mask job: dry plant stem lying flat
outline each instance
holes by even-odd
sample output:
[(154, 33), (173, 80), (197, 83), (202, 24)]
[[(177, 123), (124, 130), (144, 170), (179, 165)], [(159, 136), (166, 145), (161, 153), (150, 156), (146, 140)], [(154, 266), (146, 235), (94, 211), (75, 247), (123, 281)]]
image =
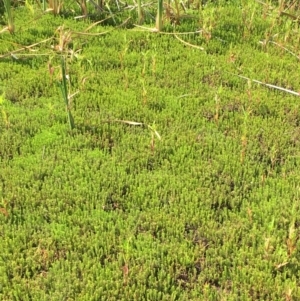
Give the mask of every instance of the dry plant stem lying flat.
[(271, 84), (266, 83), (253, 79), (251, 79), (247, 77), (232, 73), (228, 72), (228, 73), (236, 76), (243, 79), (254, 82), (267, 87), (279, 90), (296, 96), (300, 96), (300, 92), (298, 92), (281, 87)]
[(194, 48), (204, 51), (205, 49), (203, 47), (191, 44), (185, 41), (180, 38), (179, 38), (177, 34), (174, 34), (174, 35), (176, 38), (177, 39), (184, 44), (193, 48)]
[(169, 35), (182, 35), (191, 34), (200, 33), (204, 30), (199, 29), (201, 30), (199, 30), (188, 32), (177, 32), (179, 33), (173, 32), (162, 32), (164, 31), (160, 32), (156, 30), (158, 29), (154, 28), (151, 28), (142, 26), (135, 24), (132, 25), (138, 28), (142, 29), (144, 29), (140, 31), (144, 31), (152, 32), (156, 33), (159, 32), (160, 34)]
[(34, 51), (34, 49), (31, 49), (34, 47), (47, 42), (48, 41), (52, 40), (55, 37), (51, 37), (51, 38), (46, 39), (37, 43), (27, 46), (24, 46), (16, 50), (12, 51), (0, 56), (0, 58), (3, 58), (11, 56), (17, 59), (18, 58), (14, 55), (24, 50)]
[(116, 119), (115, 120), (111, 120), (103, 121), (105, 123), (117, 122), (129, 125), (136, 126), (140, 126), (147, 127), (152, 133), (156, 135), (159, 140), (161, 140), (161, 136), (160, 135), (154, 127), (148, 124), (140, 122), (126, 120), (122, 120)]
[(268, 43), (269, 43), (273, 44), (286, 51), (290, 54), (295, 57), (299, 60), (300, 60), (300, 55), (297, 55), (287, 48), (278, 43), (277, 43), (273, 41), (269, 41), (263, 40), (264, 41), (260, 41), (259, 43), (265, 46), (267, 42)]
[(135, 27), (143, 29), (147, 31), (149, 31), (155, 33), (163, 34), (168, 35), (173, 35), (181, 42), (186, 45), (200, 50), (205, 51), (205, 50), (203, 47), (189, 43), (178, 37), (178, 35), (183, 35), (190, 34), (201, 33), (202, 31), (203, 30), (199, 30), (192, 32), (185, 32), (179, 33), (173, 32), (175, 33), (166, 32), (162, 32), (158, 30), (156, 29), (158, 28), (149, 28), (145, 27), (135, 24), (134, 25)]
[[(77, 32), (69, 30), (67, 33), (69, 37), (73, 36), (77, 37), (82, 36), (98, 36), (106, 34), (118, 28), (123, 26), (127, 23), (130, 18), (128, 18), (120, 25), (119, 26), (107, 31), (99, 33), (88, 33), (87, 31), (94, 27), (96, 25), (103, 22), (104, 20), (99, 21), (94, 23), (87, 28), (84, 32)], [(36, 43), (28, 46), (24, 46), (16, 50), (7, 53), (2, 55), (0, 55), (0, 59), (12, 56), (16, 59), (18, 59), (19, 58), (15, 55), (25, 50), (31, 51), (33, 52), (37, 50), (33, 49), (33, 48), (37, 46), (56, 39), (56, 38), (55, 34), (53, 36), (49, 38)], [(19, 55), (26, 56), (31, 55), (38, 56), (45, 55), (49, 55), (49, 53), (43, 54), (33, 53), (35, 54), (21, 54)], [(56, 31), (55, 33), (63, 30), (64, 29), (60, 26)]]

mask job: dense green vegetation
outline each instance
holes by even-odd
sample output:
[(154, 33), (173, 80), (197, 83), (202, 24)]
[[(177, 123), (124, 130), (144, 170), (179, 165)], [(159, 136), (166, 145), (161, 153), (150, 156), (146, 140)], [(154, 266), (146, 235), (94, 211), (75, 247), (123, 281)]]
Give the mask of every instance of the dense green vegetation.
[(95, 9), (91, 2), (78, 1), (78, 6), (68, 2), (54, 15), (49, 9), (51, 3), (13, 2), (10, 22), (5, 6), (0, 5), (2, 30), (0, 39), (0, 300), (117, 300), (300, 300), (300, 173), (298, 169), (300, 164), (299, 61), (300, 57), (299, 4), (295, 1), (269, 1), (262, 3), (251, 0), (229, 1), (185, 2), (179, 7), (177, 1), (164, 3), (162, 31), (154, 30), (157, 4), (141, 3), (142, 17), (135, 3), (108, 2)]

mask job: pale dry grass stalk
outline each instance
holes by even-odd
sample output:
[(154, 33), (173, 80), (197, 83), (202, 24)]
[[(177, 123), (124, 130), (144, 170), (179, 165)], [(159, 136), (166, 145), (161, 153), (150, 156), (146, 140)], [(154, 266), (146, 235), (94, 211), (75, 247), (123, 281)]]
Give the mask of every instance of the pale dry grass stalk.
[(3, 0), (5, 10), (7, 17), (8, 26), (3, 29), (0, 33), (5, 31), (7, 30), (12, 34), (14, 33), (15, 29), (14, 19), (13, 12), (11, 5), (11, 1), (9, 0)]
[(266, 87), (282, 91), (296, 96), (300, 96), (300, 92), (298, 92), (288, 89), (278, 86), (271, 84), (265, 83), (261, 81), (253, 79), (251, 79), (247, 77), (241, 75), (230, 73), (231, 74), (243, 79), (248, 80), (246, 81), (251, 81), (260, 85), (266, 86)]

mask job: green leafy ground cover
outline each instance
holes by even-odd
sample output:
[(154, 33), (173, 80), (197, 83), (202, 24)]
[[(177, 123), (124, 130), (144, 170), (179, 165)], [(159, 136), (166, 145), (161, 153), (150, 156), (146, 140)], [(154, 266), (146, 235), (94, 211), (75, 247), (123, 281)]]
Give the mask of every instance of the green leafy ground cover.
[[(300, 116), (298, 95), (265, 86), (236, 76), (243, 76), (293, 91), (299, 91), (299, 22), (279, 13), (280, 8), (275, 1), (264, 5), (250, 0), (208, 4), (190, 13), (197, 18), (185, 19), (174, 28), (176, 32), (195, 32), (182, 35), (155, 33), (133, 25), (137, 14), (133, 11), (115, 15), (115, 24), (111, 20), (91, 27), (97, 16), (77, 21), (67, 7), (61, 16), (35, 15), (25, 5), (14, 8), (15, 33), (3, 32), (0, 36), (0, 108), (1, 112), (0, 127), (0, 300), (289, 300), (300, 300), (299, 181)], [(78, 93), (70, 99), (69, 109), (74, 119), (75, 128), (70, 130), (61, 91), (61, 56), (66, 60), (68, 94)], [(171, 33), (174, 29), (172, 24), (165, 22), (165, 31)], [(150, 16), (145, 26), (153, 27)], [(126, 25), (119, 27), (128, 17), (132, 16)]]

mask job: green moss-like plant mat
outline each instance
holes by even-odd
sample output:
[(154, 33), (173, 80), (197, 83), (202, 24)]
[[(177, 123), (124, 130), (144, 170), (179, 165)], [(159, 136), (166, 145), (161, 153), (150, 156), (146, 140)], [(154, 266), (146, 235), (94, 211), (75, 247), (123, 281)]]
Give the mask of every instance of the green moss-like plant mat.
[[(300, 236), (299, 168), (300, 163), (299, 64), (299, 23), (285, 14), (296, 15), (297, 11), (292, 2), (281, 8), (276, 1), (263, 4), (251, 0), (231, 1), (190, 2), (176, 11), (176, 3), (171, 2), (172, 9), (164, 9), (162, 33), (155, 30), (156, 5), (142, 3), (144, 25), (138, 25), (137, 7), (132, 3), (99, 3), (97, 10), (89, 1), (87, 17), (78, 19), (82, 6), (66, 2), (57, 16), (34, 3), (13, 5), (15, 32), (2, 31), (0, 38), (0, 300), (117, 300), (182, 300), (300, 300)], [(66, 111), (72, 113), (74, 128), (70, 129)], [(65, 94), (60, 90), (65, 73)], [(61, 67), (62, 56), (65, 61), (65, 71)]]

